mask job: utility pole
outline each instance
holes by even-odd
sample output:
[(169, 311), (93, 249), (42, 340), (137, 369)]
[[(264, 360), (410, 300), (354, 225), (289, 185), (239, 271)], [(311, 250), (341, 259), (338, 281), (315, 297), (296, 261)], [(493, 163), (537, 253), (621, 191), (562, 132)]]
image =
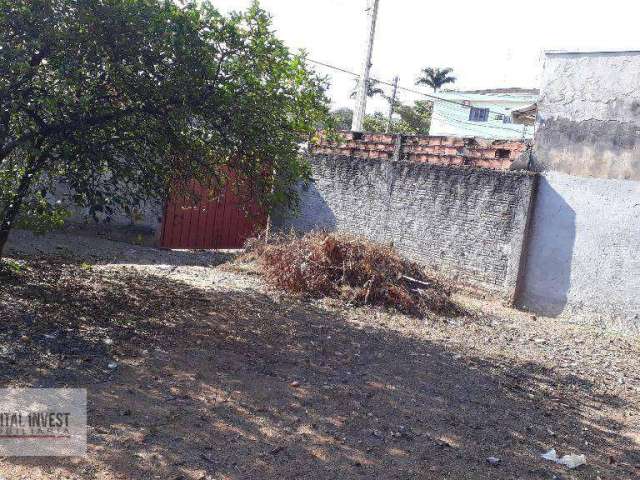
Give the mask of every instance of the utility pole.
[(357, 132), (362, 132), (363, 128), (363, 122), (366, 110), (366, 106), (370, 73), (373, 48), (378, 9), (379, 0), (367, 0), (368, 4), (367, 13), (369, 17), (369, 31), (366, 46), (365, 56), (362, 67), (362, 72), (360, 78), (356, 100), (356, 106), (354, 112), (352, 124), (352, 131)]
[(393, 88), (392, 95), (390, 100), (390, 104), (388, 120), (387, 128), (386, 133), (390, 132), (392, 124), (392, 119), (394, 112), (395, 105), (397, 96), (397, 92), (399, 80), (399, 76), (395, 76), (393, 80)]

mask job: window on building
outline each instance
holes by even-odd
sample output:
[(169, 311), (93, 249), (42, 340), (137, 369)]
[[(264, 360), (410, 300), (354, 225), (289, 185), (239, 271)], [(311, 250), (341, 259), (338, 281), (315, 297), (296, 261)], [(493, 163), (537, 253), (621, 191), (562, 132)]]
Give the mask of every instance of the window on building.
[(509, 124), (513, 123), (512, 121), (512, 117), (510, 116), (504, 116), (503, 121), (504, 124)]
[(489, 113), (489, 108), (483, 108), (471, 107), (469, 117), (469, 121), (482, 122), (488, 121)]

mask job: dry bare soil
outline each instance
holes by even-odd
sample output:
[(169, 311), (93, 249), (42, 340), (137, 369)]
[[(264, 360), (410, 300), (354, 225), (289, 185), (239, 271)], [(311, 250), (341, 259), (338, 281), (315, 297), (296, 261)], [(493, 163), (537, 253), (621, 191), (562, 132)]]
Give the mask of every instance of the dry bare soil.
[[(166, 252), (60, 235), (37, 239), (15, 236), (11, 256), (23, 266), (0, 274), (0, 386), (80, 387), (89, 389), (89, 449), (87, 458), (0, 458), (0, 476), (8, 480), (67, 479), (493, 479), (640, 479), (640, 351), (638, 339), (552, 319), (537, 318), (483, 302), (465, 301), (474, 314), (462, 319), (432, 318), (423, 321), (370, 308), (354, 309), (338, 302), (313, 301), (281, 296), (265, 287), (249, 265), (229, 266), (228, 256), (199, 252)], [(588, 464), (572, 471), (543, 459), (539, 455), (551, 447), (560, 453), (585, 453)], [(497, 467), (487, 463), (488, 456), (501, 459)]]

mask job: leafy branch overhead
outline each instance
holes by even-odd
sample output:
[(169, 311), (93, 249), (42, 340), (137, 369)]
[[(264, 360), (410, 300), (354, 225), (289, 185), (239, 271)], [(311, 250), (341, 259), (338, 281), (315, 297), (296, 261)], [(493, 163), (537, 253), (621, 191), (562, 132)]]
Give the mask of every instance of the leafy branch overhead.
[(308, 175), (308, 168), (298, 152), (298, 143), (309, 136), (327, 113), (326, 81), (308, 69), (303, 54), (292, 54), (272, 32), (270, 16), (255, 4), (245, 12), (223, 16), (210, 3), (190, 2), (183, 6), (160, 0), (0, 0), (0, 188), (0, 252), (15, 221), (52, 214), (54, 223), (60, 220), (59, 206), (50, 201), (53, 189), (69, 192), (75, 203), (109, 215), (118, 210), (126, 212), (145, 200), (165, 197), (170, 187), (195, 179), (207, 184), (224, 182), (226, 166), (232, 167), (240, 178), (253, 178), (252, 193), (265, 205), (295, 202), (294, 182)]

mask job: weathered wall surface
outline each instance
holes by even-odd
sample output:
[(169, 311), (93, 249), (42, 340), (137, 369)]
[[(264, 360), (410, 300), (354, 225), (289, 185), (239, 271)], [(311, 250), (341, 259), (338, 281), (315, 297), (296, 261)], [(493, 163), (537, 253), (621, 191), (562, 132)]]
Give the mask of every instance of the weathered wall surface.
[(301, 191), (301, 207), (298, 215), (289, 214), (274, 217), (275, 228), (303, 231), (319, 228), (356, 233), (384, 243), (392, 243), (404, 254), (469, 288), (510, 300), (516, 288), (524, 236), (536, 176), (523, 172), (501, 172), (483, 169), (457, 168), (416, 163), (358, 159), (350, 157), (314, 156), (312, 160), (314, 183)]
[(620, 323), (626, 327), (640, 322), (640, 183), (631, 181), (576, 177), (560, 173), (549, 172), (540, 179), (532, 222), (528, 258), (519, 305), (549, 315), (581, 315), (589, 311), (591, 322)]
[(640, 52), (597, 53), (548, 53), (545, 62), (536, 133), (536, 159), (534, 166), (538, 171), (551, 170), (582, 176), (640, 180)]
[(549, 53), (546, 58), (534, 152), (535, 168), (543, 172), (535, 203), (522, 289), (518, 304), (539, 313), (592, 323), (636, 329), (640, 327), (640, 52), (599, 53)]

